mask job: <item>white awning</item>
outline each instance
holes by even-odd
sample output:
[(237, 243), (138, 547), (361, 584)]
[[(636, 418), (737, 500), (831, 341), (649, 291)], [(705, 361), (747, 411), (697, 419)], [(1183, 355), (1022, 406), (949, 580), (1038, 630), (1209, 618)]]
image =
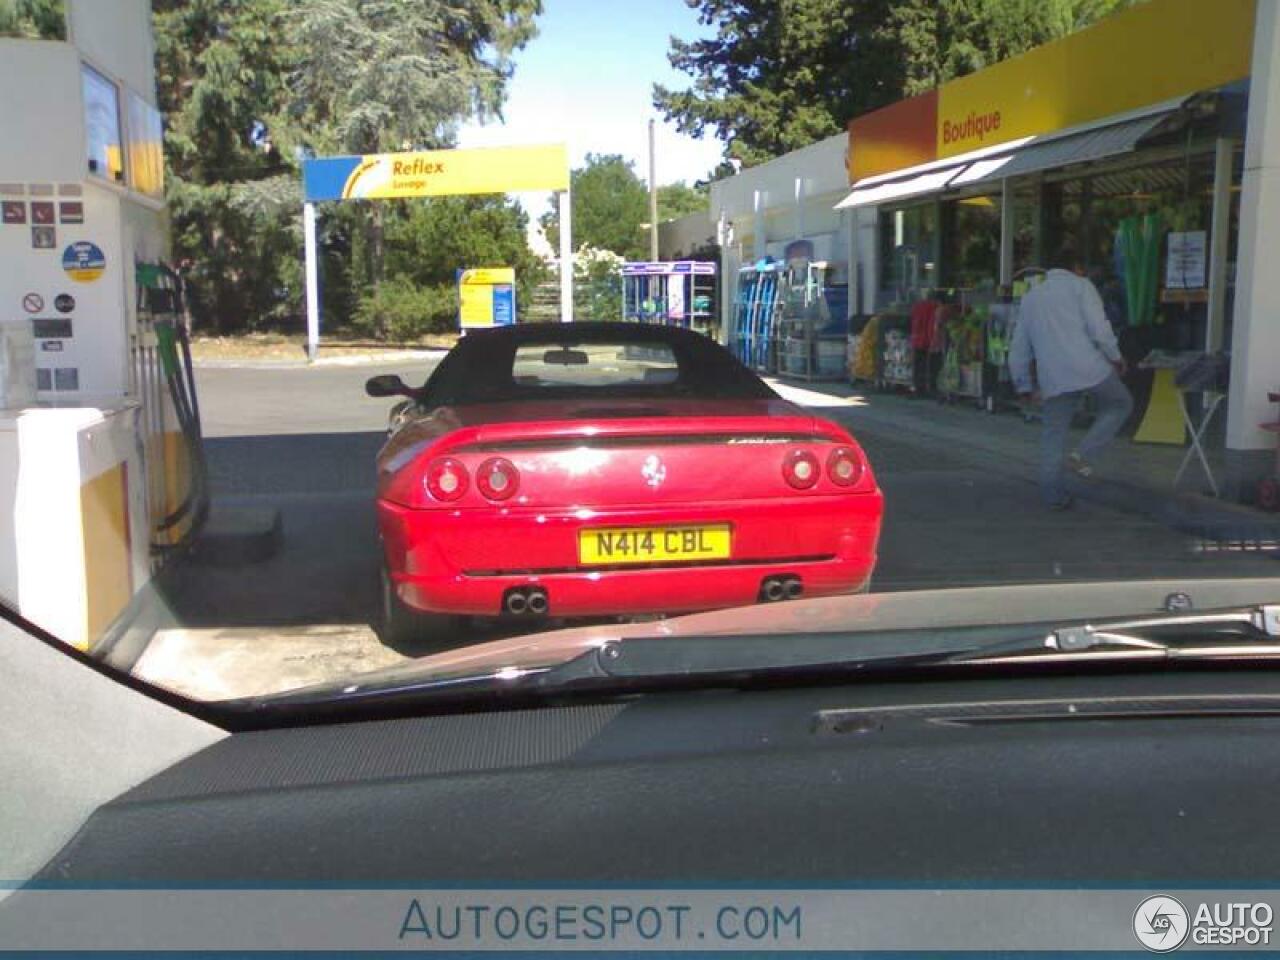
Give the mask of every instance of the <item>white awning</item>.
[(1102, 160), (1133, 151), (1142, 139), (1149, 134), (1174, 111), (1165, 111), (1160, 113), (1039, 143), (1032, 143), (1005, 156), (975, 163), (955, 177), (949, 185), (954, 187), (1004, 179), (1081, 163)]
[(962, 165), (910, 176), (861, 188), (857, 187), (843, 200), (834, 209), (845, 209), (882, 203), (940, 191), (960, 172), (966, 168)]
[(862, 179), (854, 183), (851, 193), (834, 208), (842, 209), (873, 205), (953, 188), (972, 185), (1111, 157), (1134, 150), (1139, 142), (1185, 103), (1186, 98), (1179, 98), (1102, 121), (1037, 138), (1029, 137), (892, 172)]

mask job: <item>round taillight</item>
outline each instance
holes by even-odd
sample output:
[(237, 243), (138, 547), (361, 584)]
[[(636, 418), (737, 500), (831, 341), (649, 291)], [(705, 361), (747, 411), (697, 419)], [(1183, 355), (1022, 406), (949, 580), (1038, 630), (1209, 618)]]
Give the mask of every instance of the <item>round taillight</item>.
[(447, 502), (459, 499), (466, 491), (469, 481), (466, 467), (459, 461), (450, 457), (444, 457), (432, 461), (428, 467), (425, 478), (426, 489), (434, 499)]
[(786, 455), (783, 462), (783, 474), (788, 484), (797, 489), (807, 489), (812, 487), (818, 482), (820, 471), (820, 465), (818, 459), (810, 452), (806, 450), (793, 450)]
[(480, 465), (477, 474), (477, 485), (482, 494), (490, 500), (506, 500), (515, 494), (519, 485), (519, 474), (514, 464), (503, 458), (491, 458)]
[(841, 486), (853, 486), (859, 481), (863, 472), (863, 461), (856, 451), (848, 447), (837, 447), (829, 454), (827, 462), (827, 474), (832, 482)]

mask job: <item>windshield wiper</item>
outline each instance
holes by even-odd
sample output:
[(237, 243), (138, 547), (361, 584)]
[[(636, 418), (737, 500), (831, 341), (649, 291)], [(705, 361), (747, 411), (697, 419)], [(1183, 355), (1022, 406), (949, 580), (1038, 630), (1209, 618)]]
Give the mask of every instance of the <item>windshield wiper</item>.
[(1119, 658), (1148, 656), (1159, 659), (1275, 656), (1280, 654), (1280, 605), (1264, 605), (1256, 607), (1196, 614), (1165, 615), (1110, 622), (1097, 625), (1087, 624), (1057, 628), (1033, 643), (1006, 642), (991, 644), (945, 658), (948, 663), (987, 663), (1008, 662), (1022, 659), (1040, 661), (1086, 656)]
[(830, 675), (927, 667), (1029, 663), (1051, 663), (1055, 661), (1280, 658), (1280, 604), (1201, 614), (1164, 615), (1103, 623), (1040, 627), (1033, 625), (949, 629), (736, 637), (732, 636), (639, 638), (608, 642), (565, 663), (541, 672), (533, 681), (544, 690), (597, 681), (732, 679), (782, 672)]
[(367, 680), (354, 679), (339, 687), (318, 688), (224, 703), (233, 712), (263, 715), (300, 709), (341, 714), (362, 703), (380, 707), (399, 702), (431, 702), (488, 697), (539, 700), (565, 693), (598, 691), (611, 693), (682, 686), (741, 685), (762, 680), (795, 679), (838, 682), (858, 676), (896, 671), (940, 670), (1062, 663), (1193, 661), (1280, 659), (1280, 604), (1214, 612), (1155, 616), (1094, 624), (1028, 624), (927, 629), (796, 633), (781, 635), (660, 636), (608, 640), (560, 664), (529, 668), (508, 667), (448, 675), (431, 674)]

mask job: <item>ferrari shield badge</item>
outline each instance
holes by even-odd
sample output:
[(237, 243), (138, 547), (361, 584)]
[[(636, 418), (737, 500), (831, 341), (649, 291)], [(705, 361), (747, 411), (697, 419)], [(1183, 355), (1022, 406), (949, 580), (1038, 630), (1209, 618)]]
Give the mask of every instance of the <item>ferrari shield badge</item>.
[(641, 469), (641, 473), (647, 485), (656, 489), (666, 480), (666, 467), (660, 458), (656, 455), (650, 455), (645, 460)]

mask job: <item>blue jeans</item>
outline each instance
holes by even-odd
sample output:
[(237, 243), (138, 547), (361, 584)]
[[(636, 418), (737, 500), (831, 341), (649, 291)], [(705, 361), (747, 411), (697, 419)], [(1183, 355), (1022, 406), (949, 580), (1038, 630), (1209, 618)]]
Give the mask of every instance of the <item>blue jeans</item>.
[(1060, 503), (1067, 496), (1064, 484), (1063, 469), (1071, 422), (1082, 397), (1087, 394), (1094, 396), (1097, 407), (1096, 419), (1080, 443), (1078, 451), (1083, 460), (1090, 461), (1113, 439), (1128, 418), (1133, 406), (1132, 397), (1116, 373), (1112, 373), (1099, 384), (1085, 390), (1069, 392), (1046, 399), (1043, 404), (1043, 430), (1041, 440), (1040, 486), (1043, 499), (1048, 504)]

